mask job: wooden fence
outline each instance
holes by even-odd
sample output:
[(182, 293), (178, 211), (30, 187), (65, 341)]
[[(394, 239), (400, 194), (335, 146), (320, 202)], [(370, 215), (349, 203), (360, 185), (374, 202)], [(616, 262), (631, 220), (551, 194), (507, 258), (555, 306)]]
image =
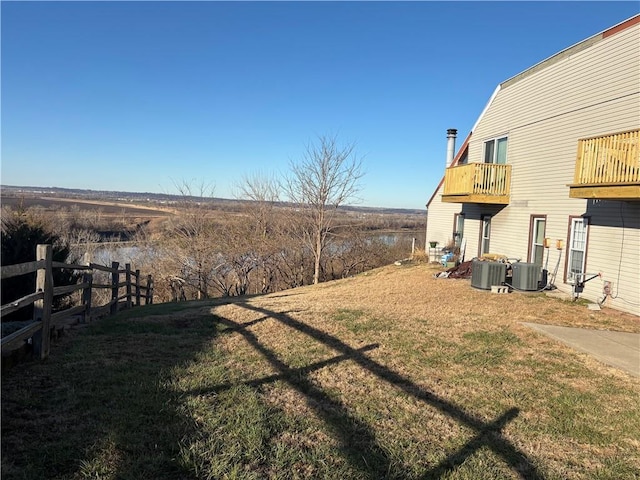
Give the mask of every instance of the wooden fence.
[[(35, 355), (43, 360), (49, 355), (51, 334), (52, 330), (76, 323), (86, 323), (96, 318), (117, 313), (121, 309), (140, 306), (142, 301), (146, 304), (153, 304), (153, 280), (151, 274), (146, 277), (144, 286), (140, 284), (142, 276), (139, 270), (132, 271), (129, 263), (123, 269), (119, 269), (119, 262), (113, 262), (111, 267), (90, 263), (86, 265), (69, 264), (52, 261), (52, 245), (37, 245), (36, 261), (1, 267), (1, 279), (7, 279), (36, 272), (35, 292), (0, 307), (0, 318), (32, 304), (34, 305), (33, 322), (13, 333), (1, 339), (2, 354), (20, 348), (31, 339)], [(65, 269), (83, 272), (81, 282), (73, 285), (54, 286), (53, 269)], [(82, 291), (80, 304), (58, 312), (52, 313), (54, 297), (72, 293), (78, 291)], [(111, 289), (111, 300), (105, 304), (97, 307), (92, 305), (92, 292), (97, 289)], [(93, 283), (93, 279), (95, 270), (109, 273), (111, 282), (104, 284)], [(120, 281), (123, 274), (125, 281)]]

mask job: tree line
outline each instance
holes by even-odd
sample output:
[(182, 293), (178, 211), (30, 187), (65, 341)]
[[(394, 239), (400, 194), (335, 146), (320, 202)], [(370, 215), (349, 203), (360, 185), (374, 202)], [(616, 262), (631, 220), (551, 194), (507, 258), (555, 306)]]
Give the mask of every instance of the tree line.
[[(132, 263), (135, 267), (152, 274), (155, 280), (155, 294), (157, 301), (169, 301), (272, 292), (354, 275), (408, 256), (411, 247), (410, 240), (389, 245), (372, 230), (372, 220), (344, 211), (338, 207), (356, 200), (363, 174), (361, 159), (356, 156), (353, 144), (339, 145), (335, 137), (319, 137), (317, 142), (308, 145), (300, 161), (291, 163), (289, 172), (280, 177), (262, 174), (246, 175), (236, 186), (236, 197), (249, 201), (233, 211), (221, 211), (212, 206), (213, 189), (204, 183), (182, 182), (176, 185), (182, 200), (176, 207), (176, 214), (153, 228), (143, 224), (135, 234), (126, 251), (121, 248), (112, 260)], [(57, 222), (37, 211), (3, 213), (3, 242), (6, 236), (6, 227), (20, 221), (51, 232), (56, 238), (56, 242), (78, 256), (88, 251), (95, 256), (97, 247), (105, 251), (96, 240), (99, 214), (65, 215), (65, 222)]]

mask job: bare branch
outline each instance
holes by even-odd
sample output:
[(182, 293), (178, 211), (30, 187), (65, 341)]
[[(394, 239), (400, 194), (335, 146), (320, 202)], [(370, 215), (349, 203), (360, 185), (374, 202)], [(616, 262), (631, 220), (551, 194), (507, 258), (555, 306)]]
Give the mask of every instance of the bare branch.
[(303, 222), (301, 226), (302, 236), (311, 247), (315, 256), (314, 283), (319, 281), (321, 258), (327, 242), (327, 236), (334, 227), (334, 215), (338, 207), (355, 198), (361, 187), (359, 181), (363, 176), (362, 161), (355, 153), (355, 144), (338, 145), (336, 136), (320, 136), (315, 144), (309, 142), (300, 162), (290, 164), (291, 173), (283, 180), (282, 188), (289, 200), (296, 206), (305, 209), (310, 221), (304, 221), (305, 215), (299, 215)]

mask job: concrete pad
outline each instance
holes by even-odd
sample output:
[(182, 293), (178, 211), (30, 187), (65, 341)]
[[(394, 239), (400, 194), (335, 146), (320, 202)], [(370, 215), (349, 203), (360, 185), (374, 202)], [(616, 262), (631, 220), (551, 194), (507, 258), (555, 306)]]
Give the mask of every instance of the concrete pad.
[(606, 364), (620, 369), (640, 378), (640, 334), (632, 333), (596, 330), (529, 323), (521, 323), (527, 326), (561, 342), (577, 350), (591, 355)]

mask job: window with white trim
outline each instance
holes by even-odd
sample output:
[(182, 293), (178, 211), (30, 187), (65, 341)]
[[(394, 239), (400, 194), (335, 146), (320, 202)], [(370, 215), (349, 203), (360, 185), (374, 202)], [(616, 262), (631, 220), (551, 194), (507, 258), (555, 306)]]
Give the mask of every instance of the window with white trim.
[(572, 283), (581, 277), (585, 272), (585, 265), (588, 229), (588, 218), (581, 218), (570, 218), (570, 236), (568, 244), (567, 278), (567, 282)]
[(461, 246), (462, 241), (464, 234), (464, 225), (465, 215), (462, 213), (455, 213), (454, 216), (454, 227), (455, 229), (453, 233), (453, 238), (456, 246)]
[(484, 254), (489, 253), (490, 242), (491, 220), (491, 215), (483, 215), (481, 218), (482, 229), (481, 231), (480, 254), (481, 257)]
[(495, 138), (484, 142), (484, 163), (499, 164), (506, 164), (507, 156), (507, 151), (508, 139), (505, 135), (504, 137)]
[(531, 244), (529, 262), (542, 266), (544, 257), (544, 243), (546, 224), (546, 217), (532, 217), (530, 238)]

